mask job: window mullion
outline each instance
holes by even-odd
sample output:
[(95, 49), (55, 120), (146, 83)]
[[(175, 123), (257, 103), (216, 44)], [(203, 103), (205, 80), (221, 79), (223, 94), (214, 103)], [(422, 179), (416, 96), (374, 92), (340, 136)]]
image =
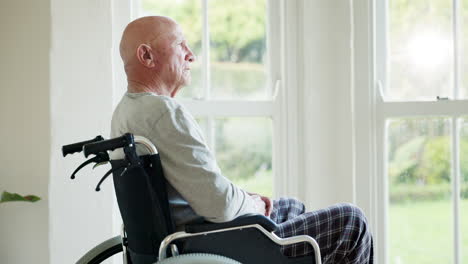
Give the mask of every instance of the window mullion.
[[(454, 264), (461, 264), (461, 250), (460, 209), (460, 133), (460, 126), (458, 118), (456, 116), (452, 118), (452, 187), (454, 227)], [(454, 76), (453, 83), (453, 99), (459, 99), (460, 75), (459, 73), (460, 69), (460, 52), (459, 47), (460, 19), (460, 7), (459, 0), (453, 0), (453, 54), (453, 72)]]
[(454, 76), (453, 95), (455, 99), (459, 99), (460, 95), (459, 93), (460, 77), (459, 70), (460, 72), (460, 47), (459, 42), (460, 42), (459, 38), (460, 34), (460, 7), (459, 0), (453, 0), (453, 54), (454, 58), (453, 63), (454, 61)]
[(382, 117), (385, 118), (412, 117), (417, 116), (460, 116), (466, 114), (466, 109), (468, 109), (468, 100), (446, 100), (442, 101), (410, 102), (385, 102), (377, 104), (382, 111)]
[(375, 18), (376, 28), (386, 29), (384, 30), (375, 30), (375, 46), (377, 51), (374, 55), (377, 61), (386, 63), (382, 63), (376, 64), (375, 73), (382, 86), (379, 91), (383, 97), (388, 93), (389, 89), (388, 84), (389, 86), (390, 73), (388, 63), (388, 50), (390, 50), (390, 47), (388, 39), (387, 32), (389, 32), (388, 13), (388, 1), (375, 1)]
[(454, 264), (461, 264), (461, 240), (460, 217), (460, 153), (460, 120), (456, 117), (452, 117), (452, 138), (451, 142), (452, 158), (452, 164), (451, 168), (452, 172), (452, 194), (453, 204), (454, 238)]
[(203, 55), (202, 62), (202, 84), (205, 90), (204, 99), (209, 100), (211, 97), (210, 74), (210, 38), (209, 34), (208, 11), (208, 0), (202, 0), (202, 25), (203, 31), (202, 29), (203, 34), (202, 39), (202, 57)]

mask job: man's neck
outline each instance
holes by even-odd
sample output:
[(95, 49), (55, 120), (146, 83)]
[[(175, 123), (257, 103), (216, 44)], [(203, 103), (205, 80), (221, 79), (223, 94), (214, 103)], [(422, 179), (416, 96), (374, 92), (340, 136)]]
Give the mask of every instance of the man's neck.
[(149, 92), (154, 93), (159, 95), (163, 95), (170, 96), (170, 93), (167, 88), (162, 85), (151, 85), (141, 82), (133, 80), (128, 80), (127, 92), (132, 93), (142, 93)]
[(134, 81), (129, 80), (128, 82), (127, 91), (130, 93), (138, 93), (151, 92), (156, 93), (155, 88), (153, 87), (140, 82)]

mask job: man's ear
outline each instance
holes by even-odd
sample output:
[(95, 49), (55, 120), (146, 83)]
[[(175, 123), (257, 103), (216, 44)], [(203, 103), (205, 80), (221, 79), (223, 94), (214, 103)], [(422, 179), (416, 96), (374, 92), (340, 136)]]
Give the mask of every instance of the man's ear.
[(144, 66), (148, 68), (153, 68), (155, 65), (153, 53), (152, 49), (149, 45), (145, 44), (140, 44), (137, 49), (137, 57), (140, 63)]

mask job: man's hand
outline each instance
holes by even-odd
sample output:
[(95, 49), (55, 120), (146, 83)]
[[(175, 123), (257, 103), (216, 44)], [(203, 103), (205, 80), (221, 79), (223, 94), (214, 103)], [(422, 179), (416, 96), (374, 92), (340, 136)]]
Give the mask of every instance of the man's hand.
[(271, 214), (273, 208), (272, 201), (270, 198), (263, 196), (261, 196), (261, 199), (264, 201), (265, 205), (265, 216), (269, 217)]
[(269, 217), (272, 211), (272, 203), (271, 199), (265, 196), (262, 196), (258, 194), (252, 193), (248, 193), (254, 200), (257, 210), (257, 212), (268, 217)]
[(264, 201), (263, 201), (259, 195), (251, 195), (251, 196), (254, 201), (255, 206), (257, 213), (264, 215), (266, 215), (266, 205)]

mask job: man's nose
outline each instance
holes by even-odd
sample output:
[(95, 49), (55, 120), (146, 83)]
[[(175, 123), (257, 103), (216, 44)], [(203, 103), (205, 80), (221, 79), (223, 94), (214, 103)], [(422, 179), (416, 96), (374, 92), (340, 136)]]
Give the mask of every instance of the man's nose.
[(185, 60), (190, 62), (191, 63), (195, 61), (196, 59), (196, 57), (190, 49), (190, 48), (187, 47), (187, 50), (188, 52), (185, 57)]
[(190, 63), (194, 62), (196, 58), (194, 54), (190, 52), (190, 53), (187, 54), (185, 60), (190, 62)]
[(195, 61), (195, 55), (193, 54), (187, 54), (186, 59), (186, 61), (189, 61), (191, 63)]

